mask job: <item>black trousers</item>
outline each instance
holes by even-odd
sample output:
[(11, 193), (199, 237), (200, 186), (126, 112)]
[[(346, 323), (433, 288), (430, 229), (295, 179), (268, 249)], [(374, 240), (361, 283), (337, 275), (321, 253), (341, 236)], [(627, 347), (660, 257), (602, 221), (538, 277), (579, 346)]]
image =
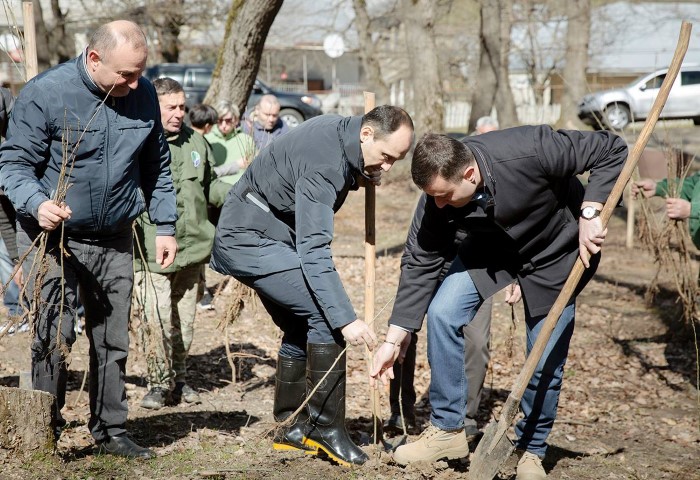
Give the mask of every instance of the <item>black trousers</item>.
[[(36, 273), (31, 271), (36, 251), (36, 246), (24, 261), (23, 270), (27, 285), (27, 294), (32, 300), (35, 288), (40, 288), (41, 303), (33, 320), (36, 333), (32, 345), (32, 376), (33, 388), (51, 393), (57, 397), (56, 407), (59, 424), (64, 423), (60, 413), (65, 403), (67, 372), (66, 357), (76, 339), (74, 324), (78, 287), (85, 310), (86, 333), (90, 343), (89, 356), (89, 392), (91, 417), (88, 426), (96, 441), (125, 433), (128, 408), (124, 379), (129, 346), (128, 330), (133, 282), (132, 232), (130, 228), (109, 238), (90, 241), (77, 238), (64, 238), (64, 246), (68, 254), (61, 259), (58, 230), (50, 234), (45, 257), (48, 261), (48, 269), (41, 285), (35, 285)], [(20, 228), (17, 237), (20, 255), (29, 249), (39, 232), (26, 232)]]

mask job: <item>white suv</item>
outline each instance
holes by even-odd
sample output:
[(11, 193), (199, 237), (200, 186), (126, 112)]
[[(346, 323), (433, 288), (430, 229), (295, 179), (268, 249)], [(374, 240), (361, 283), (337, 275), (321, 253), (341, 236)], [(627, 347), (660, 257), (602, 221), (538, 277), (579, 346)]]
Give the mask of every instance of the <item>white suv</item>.
[[(626, 86), (618, 89), (612, 89), (585, 95), (579, 106), (578, 116), (585, 123), (596, 129), (609, 128), (615, 130), (621, 130), (631, 122), (645, 119), (649, 113), (668, 69), (662, 69), (655, 72), (641, 76)], [(696, 125), (700, 125), (700, 67), (683, 66), (673, 85), (660, 118), (665, 119), (682, 119), (691, 118)]]

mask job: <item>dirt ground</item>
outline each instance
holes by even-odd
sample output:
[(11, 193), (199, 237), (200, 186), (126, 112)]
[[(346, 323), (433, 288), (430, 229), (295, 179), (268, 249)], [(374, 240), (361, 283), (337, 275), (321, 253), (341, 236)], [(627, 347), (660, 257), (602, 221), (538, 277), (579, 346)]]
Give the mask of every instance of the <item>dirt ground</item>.
[[(578, 299), (577, 324), (566, 369), (558, 418), (549, 441), (550, 447), (544, 464), (550, 478), (575, 480), (620, 479), (700, 479), (700, 398), (697, 387), (697, 344), (691, 331), (679, 327), (673, 294), (666, 292), (652, 305), (646, 305), (642, 297), (655, 269), (650, 257), (638, 247), (631, 250), (624, 247), (624, 211), (614, 217), (598, 275)], [(0, 450), (0, 479), (207, 478), (246, 479), (453, 479), (466, 477), (469, 460), (403, 467), (392, 464), (390, 455), (366, 446), (373, 459), (362, 467), (344, 468), (320, 458), (272, 451), (268, 432), (274, 427), (272, 412), (276, 351), (281, 337), (262, 307), (249, 304), (227, 334), (230, 347), (236, 356), (236, 382), (232, 383), (232, 370), (226, 358), (224, 333), (216, 328), (229, 300), (224, 291), (215, 299), (216, 311), (198, 313), (196, 335), (189, 361), (189, 383), (202, 393), (202, 404), (169, 406), (154, 413), (138, 406), (146, 391), (144, 355), (139, 352), (135, 335), (128, 366), (127, 391), (130, 406), (128, 430), (138, 442), (155, 450), (159, 457), (151, 461), (131, 461), (119, 458), (94, 456), (88, 428), (87, 388), (80, 389), (87, 363), (88, 341), (81, 334), (70, 359), (70, 373), (65, 417), (69, 422), (52, 457), (24, 456)], [(378, 188), (376, 309), (379, 329), (384, 330), (397, 284), (401, 246), (418, 192), (402, 182)], [(499, 294), (493, 306), (492, 357), (479, 417), (484, 426), (499, 411), (524, 360), (523, 321), (511, 322), (511, 310)], [(336, 218), (335, 261), (358, 313), (363, 311), (363, 194), (354, 193)], [(347, 418), (349, 432), (358, 443), (369, 444), (372, 428), (364, 351), (355, 347), (349, 351)], [(28, 365), (28, 333), (0, 339), (0, 385), (18, 387), (19, 371)], [(427, 395), (430, 374), (425, 353), (424, 333), (420, 336), (416, 378), (420, 429), (411, 433), (413, 439), (428, 422), (429, 410)], [(511, 458), (497, 478), (514, 479), (515, 458)], [(388, 393), (381, 394), (384, 414), (388, 414)], [(516, 307), (516, 319), (523, 319), (522, 306)], [(209, 280), (213, 285), (222, 279), (213, 274)]]

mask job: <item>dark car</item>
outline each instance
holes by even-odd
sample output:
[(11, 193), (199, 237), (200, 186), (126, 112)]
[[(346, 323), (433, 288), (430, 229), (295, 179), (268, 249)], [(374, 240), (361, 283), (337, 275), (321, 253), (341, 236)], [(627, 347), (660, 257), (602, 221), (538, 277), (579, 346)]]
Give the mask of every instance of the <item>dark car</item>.
[[(147, 68), (144, 75), (150, 80), (165, 77), (169, 77), (176, 80), (182, 85), (186, 95), (186, 101), (188, 106), (202, 102), (211, 83), (213, 68), (212, 64), (186, 64), (164, 63)], [(267, 94), (272, 94), (277, 97), (281, 105), (280, 116), (290, 127), (294, 127), (308, 119), (321, 114), (321, 101), (315, 95), (307, 93), (303, 94), (291, 93), (273, 90), (257, 78), (247, 104), (248, 109), (252, 108), (261, 96)]]

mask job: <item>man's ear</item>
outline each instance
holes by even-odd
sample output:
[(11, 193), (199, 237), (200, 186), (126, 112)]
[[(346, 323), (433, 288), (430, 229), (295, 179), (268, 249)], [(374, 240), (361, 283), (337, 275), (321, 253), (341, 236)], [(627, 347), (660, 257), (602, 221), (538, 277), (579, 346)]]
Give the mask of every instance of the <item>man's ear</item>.
[(360, 139), (363, 143), (368, 141), (373, 140), (374, 134), (374, 130), (370, 125), (366, 125), (361, 128), (360, 135)]
[(471, 183), (476, 184), (476, 167), (473, 165), (469, 165), (465, 170), (463, 177), (465, 180)]
[(88, 64), (94, 68), (95, 66), (96, 68), (96, 63), (100, 62), (101, 60), (100, 54), (95, 50), (89, 50), (87, 54), (87, 60)]

